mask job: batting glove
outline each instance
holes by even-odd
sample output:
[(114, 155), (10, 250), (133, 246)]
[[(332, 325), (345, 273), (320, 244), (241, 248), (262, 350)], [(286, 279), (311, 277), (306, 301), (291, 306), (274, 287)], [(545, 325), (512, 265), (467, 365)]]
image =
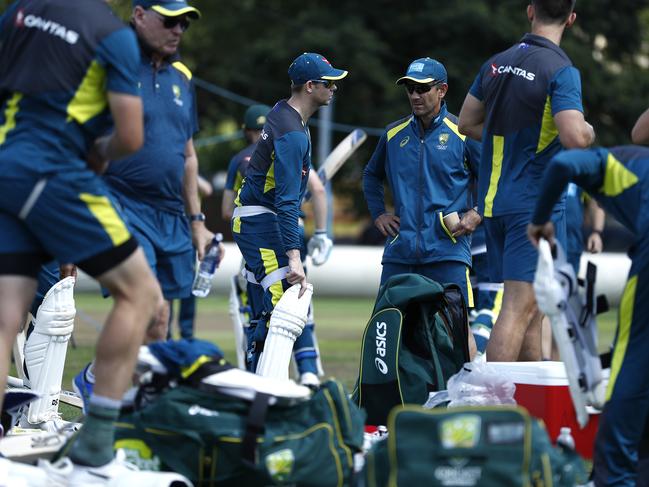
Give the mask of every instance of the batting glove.
[(319, 266), (325, 263), (328, 259), (331, 253), (333, 246), (333, 242), (327, 235), (326, 230), (316, 230), (314, 234), (308, 242), (307, 247), (308, 255), (312, 257), (312, 262), (315, 266)]

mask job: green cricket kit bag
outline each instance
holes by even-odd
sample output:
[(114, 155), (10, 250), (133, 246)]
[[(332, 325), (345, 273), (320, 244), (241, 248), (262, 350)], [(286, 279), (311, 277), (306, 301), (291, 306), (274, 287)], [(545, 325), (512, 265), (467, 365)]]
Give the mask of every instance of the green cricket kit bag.
[[(143, 469), (179, 472), (199, 486), (234, 486), (238, 487), (286, 485), (324, 487), (351, 485), (354, 473), (354, 456), (362, 450), (364, 415), (349, 399), (342, 385), (334, 380), (327, 381), (316, 392), (290, 381), (266, 378), (229, 366), (216, 355), (209, 356), (201, 355), (191, 364), (178, 369), (179, 374), (157, 395), (141, 385), (139, 396), (147, 398), (121, 416), (117, 426), (115, 447), (126, 450), (128, 459)], [(175, 346), (171, 344), (154, 344), (159, 347)]]
[(426, 409), (416, 406), (395, 407), (390, 414), (387, 423), (389, 432), (386, 438), (375, 443), (366, 456), (364, 475), (364, 487), (410, 487), (424, 485), (431, 487), (517, 486), (524, 487), (573, 487), (588, 482), (582, 459), (573, 451), (553, 447), (541, 422), (530, 416), (525, 409), (511, 406), (483, 407), (468, 407), (444, 409)]
[(411, 403), (421, 405), (426, 402), (431, 391), (445, 390), (448, 379), (460, 370), (463, 364), (469, 361), (467, 309), (459, 285), (443, 285), (417, 274), (402, 274), (391, 277), (381, 288), (373, 312), (363, 334), (359, 376), (351, 399), (367, 412), (367, 425), (385, 425), (389, 411), (395, 406)]

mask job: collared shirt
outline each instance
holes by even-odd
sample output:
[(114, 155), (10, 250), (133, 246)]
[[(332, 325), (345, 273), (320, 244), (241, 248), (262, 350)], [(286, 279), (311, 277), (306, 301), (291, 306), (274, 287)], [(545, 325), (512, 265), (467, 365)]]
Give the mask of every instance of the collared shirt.
[(111, 163), (105, 175), (105, 179), (112, 189), (127, 196), (149, 204), (159, 209), (174, 213), (182, 213), (184, 209), (183, 186), (186, 142), (198, 131), (198, 126), (192, 73), (179, 61), (163, 61), (162, 65), (156, 69), (149, 56), (143, 55), (139, 70), (139, 84), (143, 101), (145, 138), (143, 147), (136, 153), (126, 158)]
[(111, 123), (108, 107), (107, 92), (138, 95), (137, 72), (139, 57), (135, 36), (125, 25), (116, 18), (103, 0), (88, 0), (73, 2), (66, 0), (19, 0), (12, 4), (0, 18), (0, 147), (1, 159), (11, 160), (11, 172), (24, 171), (44, 173), (86, 168), (85, 158), (93, 141), (110, 127)]
[[(285, 251), (301, 248), (301, 242), (298, 221), (301, 201), (305, 193), (311, 165), (311, 141), (308, 127), (304, 123), (300, 114), (284, 100), (277, 103), (269, 113), (249, 164), (247, 173), (235, 203), (238, 206), (262, 205), (276, 212)], [(233, 226), (235, 232), (239, 225), (235, 219)]]
[(545, 168), (552, 157), (562, 149), (553, 117), (559, 112), (566, 110), (583, 111), (581, 99), (581, 86), (579, 73), (561, 48), (546, 38), (536, 35), (526, 34), (519, 43), (489, 59), (482, 67), (469, 92), (485, 104), (486, 115), (482, 140), (483, 147), (479, 183), (478, 207), (480, 213), (487, 217), (530, 212), (538, 196), (538, 190)]
[(470, 236), (453, 237), (443, 223), (442, 217), (453, 212), (464, 213), (473, 207), (471, 183), (477, 175), (480, 150), (478, 143), (460, 134), (457, 128), (457, 117), (449, 113), (444, 102), (439, 114), (424, 132), (417, 117), (411, 116), (388, 125), (364, 171), (363, 180), (363, 190), (373, 220), (386, 212), (383, 184), (386, 180), (391, 190), (395, 214), (400, 218), (399, 235), (387, 239), (382, 262), (421, 264), (443, 261), (459, 261), (470, 265)]

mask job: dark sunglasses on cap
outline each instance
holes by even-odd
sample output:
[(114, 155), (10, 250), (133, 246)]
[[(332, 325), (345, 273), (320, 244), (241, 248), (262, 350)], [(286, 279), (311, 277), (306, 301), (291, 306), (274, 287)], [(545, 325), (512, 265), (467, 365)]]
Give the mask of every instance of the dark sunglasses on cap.
[(163, 24), (164, 28), (169, 29), (173, 29), (179, 24), (183, 32), (187, 31), (190, 25), (190, 21), (184, 16), (170, 17), (161, 15), (156, 12), (156, 14)]
[(429, 92), (433, 87), (443, 84), (443, 81), (439, 81), (429, 84), (424, 84), (406, 83), (405, 86), (409, 94), (413, 94), (414, 91), (418, 94), (424, 94)]
[(335, 81), (329, 80), (311, 80), (312, 83), (317, 83), (322, 84), (326, 87), (325, 88), (329, 89), (333, 88), (336, 84)]

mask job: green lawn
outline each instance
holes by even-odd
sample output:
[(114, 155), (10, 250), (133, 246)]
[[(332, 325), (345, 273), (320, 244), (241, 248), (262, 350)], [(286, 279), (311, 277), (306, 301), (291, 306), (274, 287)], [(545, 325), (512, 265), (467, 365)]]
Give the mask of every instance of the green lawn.
[[(365, 325), (370, 316), (374, 300), (367, 298), (329, 298), (315, 297), (314, 302), (317, 333), (325, 371), (328, 376), (334, 376), (343, 381), (348, 388), (352, 387), (357, 374), (360, 350), (360, 342)], [(71, 379), (92, 358), (98, 328), (103, 321), (110, 306), (110, 300), (106, 300), (95, 294), (79, 293), (76, 297), (78, 311), (74, 333), (76, 348), (69, 348), (64, 379), (64, 388), (69, 388)], [(211, 296), (205, 299), (199, 299), (196, 324), (198, 337), (214, 342), (220, 347), (231, 362), (236, 363), (231, 323), (229, 318), (227, 298), (222, 296)], [(599, 317), (600, 339), (600, 347), (603, 351), (610, 346), (614, 332), (616, 309)]]

